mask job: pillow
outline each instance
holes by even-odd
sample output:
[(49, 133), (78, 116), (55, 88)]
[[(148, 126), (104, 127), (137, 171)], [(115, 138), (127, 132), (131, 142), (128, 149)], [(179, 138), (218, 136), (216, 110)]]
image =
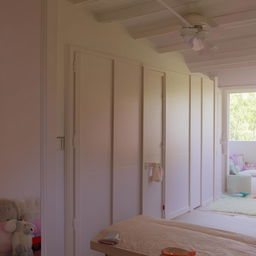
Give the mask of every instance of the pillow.
[(245, 169), (243, 170), (256, 170), (256, 163), (249, 163), (245, 162)]
[(231, 175), (237, 175), (240, 171), (240, 167), (235, 165), (235, 164), (232, 158), (230, 156), (229, 161), (229, 170)]
[(241, 171), (245, 170), (245, 166), (244, 155), (240, 154), (234, 154), (230, 156), (231, 158), (234, 162), (235, 166), (237, 166), (240, 168), (240, 172)]
[(256, 176), (256, 169), (252, 170), (244, 170), (244, 171), (239, 173), (239, 175), (244, 176)]

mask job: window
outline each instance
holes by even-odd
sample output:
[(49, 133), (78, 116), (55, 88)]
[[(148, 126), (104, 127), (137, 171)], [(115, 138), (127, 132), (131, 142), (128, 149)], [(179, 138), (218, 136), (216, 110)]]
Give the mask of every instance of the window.
[(230, 141), (256, 141), (256, 93), (231, 93), (230, 96)]

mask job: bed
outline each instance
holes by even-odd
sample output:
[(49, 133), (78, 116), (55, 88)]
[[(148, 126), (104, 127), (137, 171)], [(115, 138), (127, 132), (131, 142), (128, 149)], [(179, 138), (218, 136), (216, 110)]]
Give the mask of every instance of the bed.
[(256, 170), (244, 170), (246, 171), (242, 171), (235, 175), (228, 175), (227, 178), (227, 192), (232, 194), (234, 193), (241, 192), (253, 194), (256, 194)]
[(229, 158), (229, 174), (227, 177), (227, 192), (230, 193), (244, 192), (245, 193), (256, 194), (256, 163), (249, 163), (245, 161), (244, 156), (243, 154), (232, 154)]
[[(256, 256), (256, 237), (252, 237), (227, 231), (181, 222), (158, 219), (146, 216), (137, 216), (137, 217), (115, 224), (101, 231), (91, 242), (91, 249), (101, 252), (109, 256), (158, 256), (163, 248), (170, 247), (177, 247), (192, 251), (196, 251), (198, 256)], [(99, 243), (98, 240), (105, 236), (109, 232), (120, 232), (121, 242), (115, 246), (104, 245)]]

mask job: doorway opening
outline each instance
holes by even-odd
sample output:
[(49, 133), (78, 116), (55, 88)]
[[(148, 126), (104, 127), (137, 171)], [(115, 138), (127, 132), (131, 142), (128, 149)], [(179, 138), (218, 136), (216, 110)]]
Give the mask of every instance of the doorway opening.
[(225, 149), (226, 161), (224, 172), (226, 183), (225, 189), (226, 193), (224, 196), (213, 208), (217, 207), (219, 211), (247, 215), (256, 215), (256, 207), (252, 207), (252, 205), (256, 205), (256, 129), (256, 89), (251, 89), (249, 90), (233, 90), (227, 91), (225, 99), (226, 103), (224, 119), (224, 123), (223, 136), (225, 141), (224, 145), (226, 145)]
[(256, 183), (253, 183), (254, 175), (256, 179), (256, 105), (256, 92), (235, 92), (228, 95), (229, 96), (228, 131), (228, 164), (227, 193), (243, 197), (253, 197), (256, 193)]
[(256, 88), (250, 88), (240, 89), (226, 89), (223, 93), (223, 117), (222, 140), (223, 168), (223, 189), (224, 193), (221, 199), (213, 203), (208, 209), (209, 210), (234, 214), (238, 214), (256, 216)]

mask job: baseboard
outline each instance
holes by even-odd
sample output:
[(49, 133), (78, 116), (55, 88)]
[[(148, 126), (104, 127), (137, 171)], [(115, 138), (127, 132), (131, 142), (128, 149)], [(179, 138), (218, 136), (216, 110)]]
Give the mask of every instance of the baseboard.
[(215, 201), (222, 198), (222, 194), (217, 194), (219, 195), (215, 195), (214, 200)]
[(168, 219), (172, 219), (186, 213), (190, 211), (190, 208), (188, 207), (184, 208), (183, 208), (179, 210), (172, 212), (170, 215), (166, 214), (168, 215)]
[(214, 201), (212, 196), (211, 198), (210, 198), (206, 200), (202, 201), (202, 206), (207, 206)]

